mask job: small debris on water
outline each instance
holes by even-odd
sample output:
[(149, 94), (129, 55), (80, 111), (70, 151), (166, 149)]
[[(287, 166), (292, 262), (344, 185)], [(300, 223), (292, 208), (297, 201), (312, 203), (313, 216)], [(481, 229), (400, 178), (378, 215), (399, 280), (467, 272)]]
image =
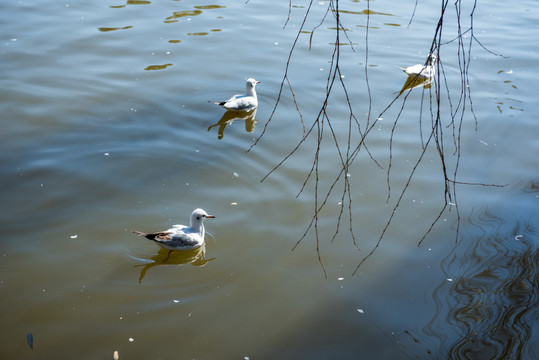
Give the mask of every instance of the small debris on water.
[(135, 339), (131, 337), (127, 340), (129, 340), (129, 342), (133, 342), (134, 340)]
[(179, 303), (180, 301), (181, 300), (174, 299), (173, 302), (175, 303)]
[(229, 204), (232, 206), (237, 206), (238, 203), (237, 202), (233, 202)]
[(361, 314), (364, 314), (364, 310), (363, 309), (359, 309), (358, 307), (357, 311)]
[(235, 172), (234, 171), (233, 176), (237, 178), (238, 176), (239, 178), (239, 174)]
[(344, 280), (344, 277), (338, 277), (337, 279), (340, 281)]
[(519, 240), (524, 236), (522, 235), (517, 235), (516, 237), (515, 235), (515, 240), (517, 241), (521, 241)]
[(33, 335), (32, 333), (28, 333), (26, 336), (28, 345), (29, 345), (32, 350), (33, 350)]
[(103, 154), (105, 155), (103, 156), (107, 156), (111, 155), (107, 152)]
[(113, 355), (113, 359), (115, 360), (119, 360), (119, 353), (116, 349), (116, 351), (114, 351)]
[(452, 278), (448, 278), (447, 280), (448, 282), (452, 282), (454, 280)]
[(71, 239), (75, 239), (79, 236), (77, 235), (71, 235), (70, 237)]

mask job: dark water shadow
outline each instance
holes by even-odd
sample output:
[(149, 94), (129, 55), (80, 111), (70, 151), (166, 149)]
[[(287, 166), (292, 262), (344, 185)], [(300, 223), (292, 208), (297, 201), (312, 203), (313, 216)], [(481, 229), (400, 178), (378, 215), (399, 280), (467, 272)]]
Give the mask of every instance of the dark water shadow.
[(536, 359), (539, 352), (539, 228), (535, 227), (533, 220), (519, 218), (515, 218), (515, 214), (496, 209), (485, 208), (472, 214), (467, 220), (463, 234), (470, 234), (461, 239), (450, 254), (442, 262), (441, 267), (447, 278), (433, 291), (432, 298), (436, 306), (436, 311), (432, 319), (423, 329), (423, 335), (415, 335), (421, 339), (424, 335), (436, 344), (436, 349), (431, 351), (436, 359)]
[(257, 111), (257, 107), (248, 111), (227, 110), (219, 121), (215, 124), (208, 127), (208, 132), (214, 127), (218, 127), (218, 139), (222, 139), (224, 135), (224, 131), (227, 126), (232, 124), (236, 120), (245, 120), (245, 128), (246, 132), (250, 133), (254, 131), (257, 120), (255, 118)]
[(143, 267), (140, 274), (138, 282), (141, 283), (148, 270), (156, 266), (167, 265), (183, 265), (190, 264), (198, 267), (205, 266), (209, 261), (214, 260), (214, 258), (206, 259), (205, 254), (206, 250), (204, 245), (197, 249), (184, 251), (171, 251), (160, 248), (157, 254), (156, 254), (147, 259), (153, 261), (146, 264), (135, 265), (135, 267)]

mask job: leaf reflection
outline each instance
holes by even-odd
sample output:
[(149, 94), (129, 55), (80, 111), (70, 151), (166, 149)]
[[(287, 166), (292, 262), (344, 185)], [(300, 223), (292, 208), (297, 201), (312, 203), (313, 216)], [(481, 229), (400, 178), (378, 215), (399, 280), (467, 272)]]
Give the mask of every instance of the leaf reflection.
[[(494, 214), (488, 209), (468, 219), (471, 230), (479, 234), (477, 238), (461, 240), (441, 265), (447, 277), (456, 279), (452, 282), (444, 281), (435, 291), (433, 296), (437, 309), (435, 316), (423, 330), (427, 335), (439, 339), (438, 358), (453, 359), (532, 359), (534, 350), (537, 349), (539, 309), (539, 249), (534, 241), (539, 236), (539, 229), (535, 229), (530, 223), (517, 220), (512, 224), (506, 220), (510, 216), (502, 216)], [(452, 332), (457, 336), (450, 336)]]
[(123, 27), (99, 27), (98, 30), (104, 32), (119, 30), (123, 30), (133, 28), (133, 26), (127, 26)]
[(197, 32), (193, 33), (187, 33), (188, 36), (205, 36), (209, 34), (208, 32)]
[(224, 8), (227, 6), (215, 5), (203, 5), (201, 6), (194, 6), (194, 8), (199, 9), (203, 9), (201, 10), (208, 9), (217, 9)]
[(183, 17), (190, 16), (196, 16), (202, 14), (202, 11), (200, 10), (192, 10), (190, 11), (181, 11), (173, 12), (173, 15), (166, 18), (166, 20), (171, 20)]
[(150, 257), (151, 262), (146, 264), (135, 265), (135, 267), (143, 266), (139, 278), (139, 283), (141, 283), (148, 270), (156, 266), (165, 265), (180, 265), (191, 264), (194, 266), (200, 267), (204, 265), (215, 258), (207, 259), (205, 257), (206, 248), (205, 250), (205, 244), (198, 249), (183, 251), (171, 251), (160, 248), (157, 254)]
[(334, 10), (334, 12), (338, 12), (342, 14), (347, 14), (366, 15), (377, 15), (394, 16), (393, 14), (387, 13), (378, 12), (367, 9), (366, 9), (362, 11), (358, 11), (338, 10)]
[(149, 70), (147, 71), (155, 70), (159, 70), (166, 69), (168, 67), (174, 65), (169, 63), (170, 64), (156, 65), (151, 65), (145, 68), (144, 70)]
[(218, 132), (218, 139), (222, 139), (224, 135), (224, 130), (227, 126), (232, 124), (236, 120), (245, 120), (245, 130), (250, 133), (254, 131), (257, 120), (255, 118), (257, 112), (257, 108), (247, 111), (230, 110), (226, 111), (220, 120), (215, 124), (208, 127), (208, 131), (217, 126), (219, 127)]
[(113, 5), (109, 7), (112, 8), (123, 8), (127, 6), (125, 5), (146, 5), (151, 4), (151, 1), (139, 0), (127, 0), (126, 4), (124, 5)]

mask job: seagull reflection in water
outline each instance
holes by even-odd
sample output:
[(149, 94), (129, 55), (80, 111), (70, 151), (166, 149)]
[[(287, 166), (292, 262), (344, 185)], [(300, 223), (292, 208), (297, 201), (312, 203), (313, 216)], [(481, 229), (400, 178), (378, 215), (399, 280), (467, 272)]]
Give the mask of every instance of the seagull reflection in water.
[(215, 258), (207, 259), (205, 257), (205, 243), (201, 247), (192, 250), (176, 251), (172, 251), (160, 248), (157, 254), (153, 255), (149, 260), (153, 260), (151, 263), (135, 265), (135, 267), (143, 266), (139, 278), (139, 283), (141, 283), (147, 272), (150, 268), (161, 265), (180, 265), (191, 264), (194, 266), (201, 267)]
[(409, 75), (402, 89), (400, 90), (399, 95), (403, 94), (405, 91), (410, 90), (414, 88), (422, 86), (426, 89), (430, 89), (434, 78), (430, 77), (428, 78), (416, 75)]
[(250, 133), (254, 131), (257, 120), (255, 118), (257, 109), (256, 107), (248, 111), (234, 110), (227, 110), (219, 121), (215, 124), (208, 127), (208, 132), (214, 127), (218, 126), (218, 139), (222, 139), (224, 135), (224, 130), (226, 127), (234, 122), (234, 120), (245, 120), (245, 127), (246, 131)]

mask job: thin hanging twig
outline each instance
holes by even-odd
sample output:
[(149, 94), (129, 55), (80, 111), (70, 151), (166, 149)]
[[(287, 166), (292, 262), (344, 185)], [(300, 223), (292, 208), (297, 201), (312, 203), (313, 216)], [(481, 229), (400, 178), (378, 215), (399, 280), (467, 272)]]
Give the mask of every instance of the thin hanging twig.
[[(377, 167), (383, 168), (374, 158), (366, 144), (366, 140), (384, 114), (401, 99), (402, 103), (394, 119), (389, 138), (389, 150), (386, 173), (387, 203), (391, 202), (392, 186), (391, 176), (393, 161), (394, 140), (398, 130), (398, 123), (410, 99), (411, 89), (403, 90), (394, 97), (375, 119), (371, 118), (373, 101), (369, 79), (369, 39), (371, 7), (368, 0), (366, 14), (364, 79), (367, 89), (368, 103), (363, 128), (355, 113), (339, 63), (341, 55), (341, 32), (349, 43), (351, 51), (356, 51), (341, 19), (338, 0), (330, 0), (321, 20), (310, 33), (309, 45), (310, 49), (314, 35), (331, 13), (335, 24), (335, 36), (325, 88), (325, 97), (316, 116), (310, 126), (306, 125), (291, 83), (288, 74), (293, 55), (312, 8), (313, 1), (311, 0), (302, 21), (288, 56), (276, 103), (260, 135), (247, 151), (251, 151), (265, 134), (280, 102), (285, 82), (289, 89), (303, 128), (303, 135), (294, 148), (263, 177), (262, 182), (281, 166), (315, 135), (316, 144), (310, 168), (296, 196), (302, 195), (310, 181), (314, 182), (313, 213), (304, 233), (291, 249), (293, 250), (314, 230), (317, 257), (326, 278), (328, 274), (321, 255), (321, 234), (319, 224), (321, 213), (335, 189), (340, 188), (341, 193), (335, 231), (329, 241), (334, 242), (340, 232), (345, 207), (347, 202), (349, 227), (348, 231), (355, 247), (360, 250), (358, 239), (354, 231), (353, 200), (353, 187), (349, 176), (351, 167), (363, 148)], [(468, 75), (472, 46), (475, 42), (491, 54), (499, 55), (485, 48), (473, 34), (473, 18), (477, 2), (476, 0), (470, 15), (470, 27), (464, 30), (462, 22), (464, 16), (460, 0), (456, 0), (454, 7), (456, 16), (457, 36), (449, 41), (442, 42), (443, 24), (447, 14), (449, 0), (443, 0), (439, 19), (436, 25), (429, 53), (437, 55), (436, 74), (431, 87), (423, 89), (419, 114), (419, 130), (420, 150), (404, 184), (400, 188), (391, 212), (373, 247), (360, 261), (353, 273), (357, 273), (361, 267), (377, 250), (398, 212), (405, 194), (411, 185), (415, 174), (427, 154), (435, 153), (438, 157), (443, 190), (440, 209), (417, 242), (419, 247), (447, 211), (455, 208), (457, 239), (459, 234), (461, 216), (457, 195), (457, 185), (506, 186), (502, 185), (466, 182), (459, 180), (459, 171), (461, 154), (461, 138), (466, 115), (471, 113), (477, 131), (477, 120), (473, 108), (470, 79)], [(345, 141), (336, 132), (328, 107), (336, 84), (342, 89), (348, 106), (348, 131)], [(323, 191), (320, 176), (320, 162), (324, 135), (329, 136), (334, 147), (340, 168), (332, 180), (325, 180), (327, 188)], [(456, 42), (456, 54), (460, 75), (459, 96), (454, 97), (445, 73), (441, 56), (441, 47)], [(446, 99), (449, 107), (449, 116), (441, 112), (442, 98)], [(446, 145), (444, 129), (450, 129), (451, 140)], [(291, 19), (292, 7), (289, 2), (289, 12), (285, 24), (285, 28)], [(428, 100), (428, 115), (423, 113), (424, 101)], [(423, 117), (430, 115), (430, 125), (423, 124)], [(417, 0), (408, 25), (412, 23), (417, 5)], [(464, 34), (470, 34), (468, 43), (464, 43)], [(429, 128), (424, 139), (423, 126)], [(442, 96), (442, 90), (446, 91), (446, 97)], [(354, 138), (360, 136), (354, 144)]]

